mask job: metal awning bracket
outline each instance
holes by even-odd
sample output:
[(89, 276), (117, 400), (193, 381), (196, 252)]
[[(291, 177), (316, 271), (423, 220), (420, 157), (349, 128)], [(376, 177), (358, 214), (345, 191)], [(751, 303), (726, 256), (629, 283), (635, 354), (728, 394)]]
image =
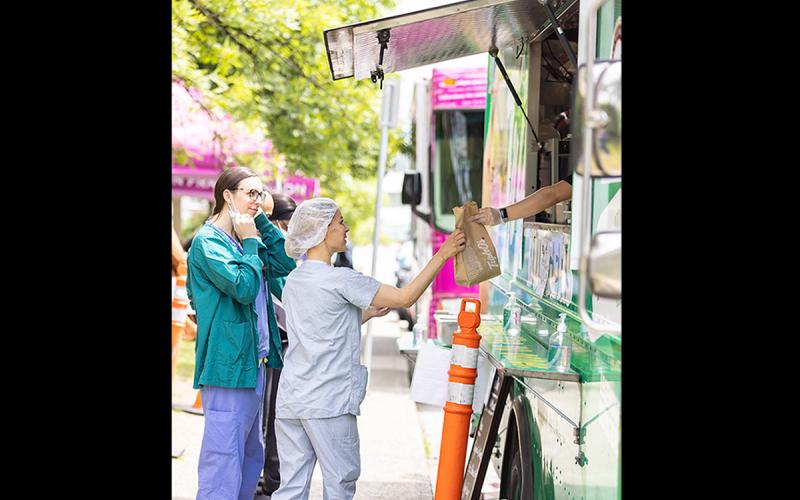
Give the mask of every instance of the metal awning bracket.
[(377, 38), (380, 44), (380, 48), (379, 61), (375, 70), (370, 71), (371, 80), (374, 84), (380, 79), (380, 87), (382, 90), (382, 83), (384, 78), (383, 63), (384, 52), (388, 47), (388, 42), (390, 38), (390, 30), (388, 28), (378, 31)]
[(537, 145), (537, 152), (541, 153), (544, 148), (544, 144), (540, 141), (536, 132), (525, 111), (520, 98), (517, 93), (514, 86), (509, 77), (498, 55), (498, 47), (492, 46), (489, 51), (490, 56), (493, 58), (500, 72), (517, 105), (522, 112), (529, 126)]

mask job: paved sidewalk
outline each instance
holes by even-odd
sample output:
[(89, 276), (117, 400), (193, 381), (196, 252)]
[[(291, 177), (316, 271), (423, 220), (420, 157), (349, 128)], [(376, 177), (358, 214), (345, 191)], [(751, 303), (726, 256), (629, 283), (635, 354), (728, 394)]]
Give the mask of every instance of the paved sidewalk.
[[(441, 435), (444, 413), (442, 408), (415, 403), (409, 397), (409, 375), (406, 361), (397, 350), (396, 339), (401, 335), (411, 335), (405, 328), (405, 322), (397, 319), (396, 313), (392, 312), (387, 315), (373, 320), (373, 355), (368, 388), (358, 421), (361, 444), (362, 469), (354, 500), (409, 499), (432, 500), (438, 468)], [(203, 431), (203, 417), (178, 410), (173, 410), (173, 451), (183, 451), (179, 458), (172, 459), (172, 500), (194, 499), (197, 491), (197, 466)], [(173, 405), (192, 405), (197, 393), (191, 388), (191, 380), (179, 379), (173, 385)], [(483, 489), (482, 499), (498, 499), (499, 482), (493, 468), (489, 467)], [(318, 464), (312, 478), (310, 500), (322, 500), (322, 477)], [(471, 450), (471, 438), (466, 449)]]
[[(424, 443), (415, 403), (410, 400), (407, 367), (405, 361), (397, 350), (396, 340), (400, 334), (407, 334), (405, 323), (398, 320), (396, 313), (373, 320), (373, 355), (367, 394), (361, 408), (358, 424), (361, 443), (362, 470), (354, 500), (391, 499), (433, 499), (432, 490)], [(172, 459), (172, 500), (194, 499), (197, 491), (197, 466), (203, 431), (203, 417), (180, 411), (173, 411), (173, 450), (184, 450), (180, 457)], [(173, 385), (173, 405), (192, 405), (197, 394), (191, 387), (191, 381), (178, 379)], [(322, 499), (322, 477), (318, 465), (312, 478), (310, 499)]]

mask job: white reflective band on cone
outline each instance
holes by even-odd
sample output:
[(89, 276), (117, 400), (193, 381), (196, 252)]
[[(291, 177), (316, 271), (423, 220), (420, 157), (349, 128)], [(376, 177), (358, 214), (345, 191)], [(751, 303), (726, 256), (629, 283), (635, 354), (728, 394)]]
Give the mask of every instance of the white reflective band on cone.
[(188, 298), (187, 291), (185, 287), (177, 287), (175, 291), (175, 298), (184, 300), (188, 300)]
[(448, 394), (447, 401), (459, 404), (471, 405), (473, 400), (474, 384), (463, 384), (455, 382), (450, 382), (448, 388)]
[(185, 308), (177, 308), (173, 307), (172, 310), (172, 321), (176, 321), (182, 323), (185, 321), (187, 313)]
[(452, 346), (451, 363), (466, 368), (477, 368), (478, 348), (472, 348), (458, 344), (453, 344)]

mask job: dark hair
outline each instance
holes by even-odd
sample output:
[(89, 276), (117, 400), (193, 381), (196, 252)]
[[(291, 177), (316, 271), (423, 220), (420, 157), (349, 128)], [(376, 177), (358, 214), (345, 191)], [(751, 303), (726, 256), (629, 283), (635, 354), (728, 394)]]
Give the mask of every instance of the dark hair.
[(269, 218), (269, 220), (274, 221), (286, 220), (287, 221), (291, 218), (297, 206), (296, 202), (289, 196), (283, 193), (273, 193), (272, 197), (274, 201), (274, 205), (272, 214)]
[(252, 177), (259, 177), (254, 171), (246, 167), (233, 167), (224, 171), (217, 180), (214, 187), (214, 191), (215, 205), (212, 212), (212, 216), (218, 214), (221, 210), (225, 202), (223, 195), (224, 190), (234, 190), (242, 180)]

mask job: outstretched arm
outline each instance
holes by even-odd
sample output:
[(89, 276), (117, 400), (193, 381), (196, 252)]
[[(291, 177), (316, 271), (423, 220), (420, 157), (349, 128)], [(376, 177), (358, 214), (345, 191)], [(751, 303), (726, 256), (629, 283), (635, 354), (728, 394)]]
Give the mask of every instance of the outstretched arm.
[[(572, 194), (572, 185), (565, 181), (559, 181), (558, 183), (540, 189), (518, 202), (507, 207), (506, 208), (509, 221), (527, 217), (534, 215), (560, 202), (570, 199)], [(480, 209), (478, 213), (470, 218), (471, 221), (480, 223), (486, 225), (496, 225), (502, 222), (500, 215), (499, 209), (491, 207), (485, 207)]]
[(382, 284), (373, 298), (371, 305), (378, 307), (388, 307), (392, 308), (403, 307), (409, 307), (415, 303), (431, 283), (448, 259), (463, 251), (465, 247), (465, 237), (463, 231), (456, 229), (448, 238), (419, 274), (409, 283), (401, 289), (390, 285)]

